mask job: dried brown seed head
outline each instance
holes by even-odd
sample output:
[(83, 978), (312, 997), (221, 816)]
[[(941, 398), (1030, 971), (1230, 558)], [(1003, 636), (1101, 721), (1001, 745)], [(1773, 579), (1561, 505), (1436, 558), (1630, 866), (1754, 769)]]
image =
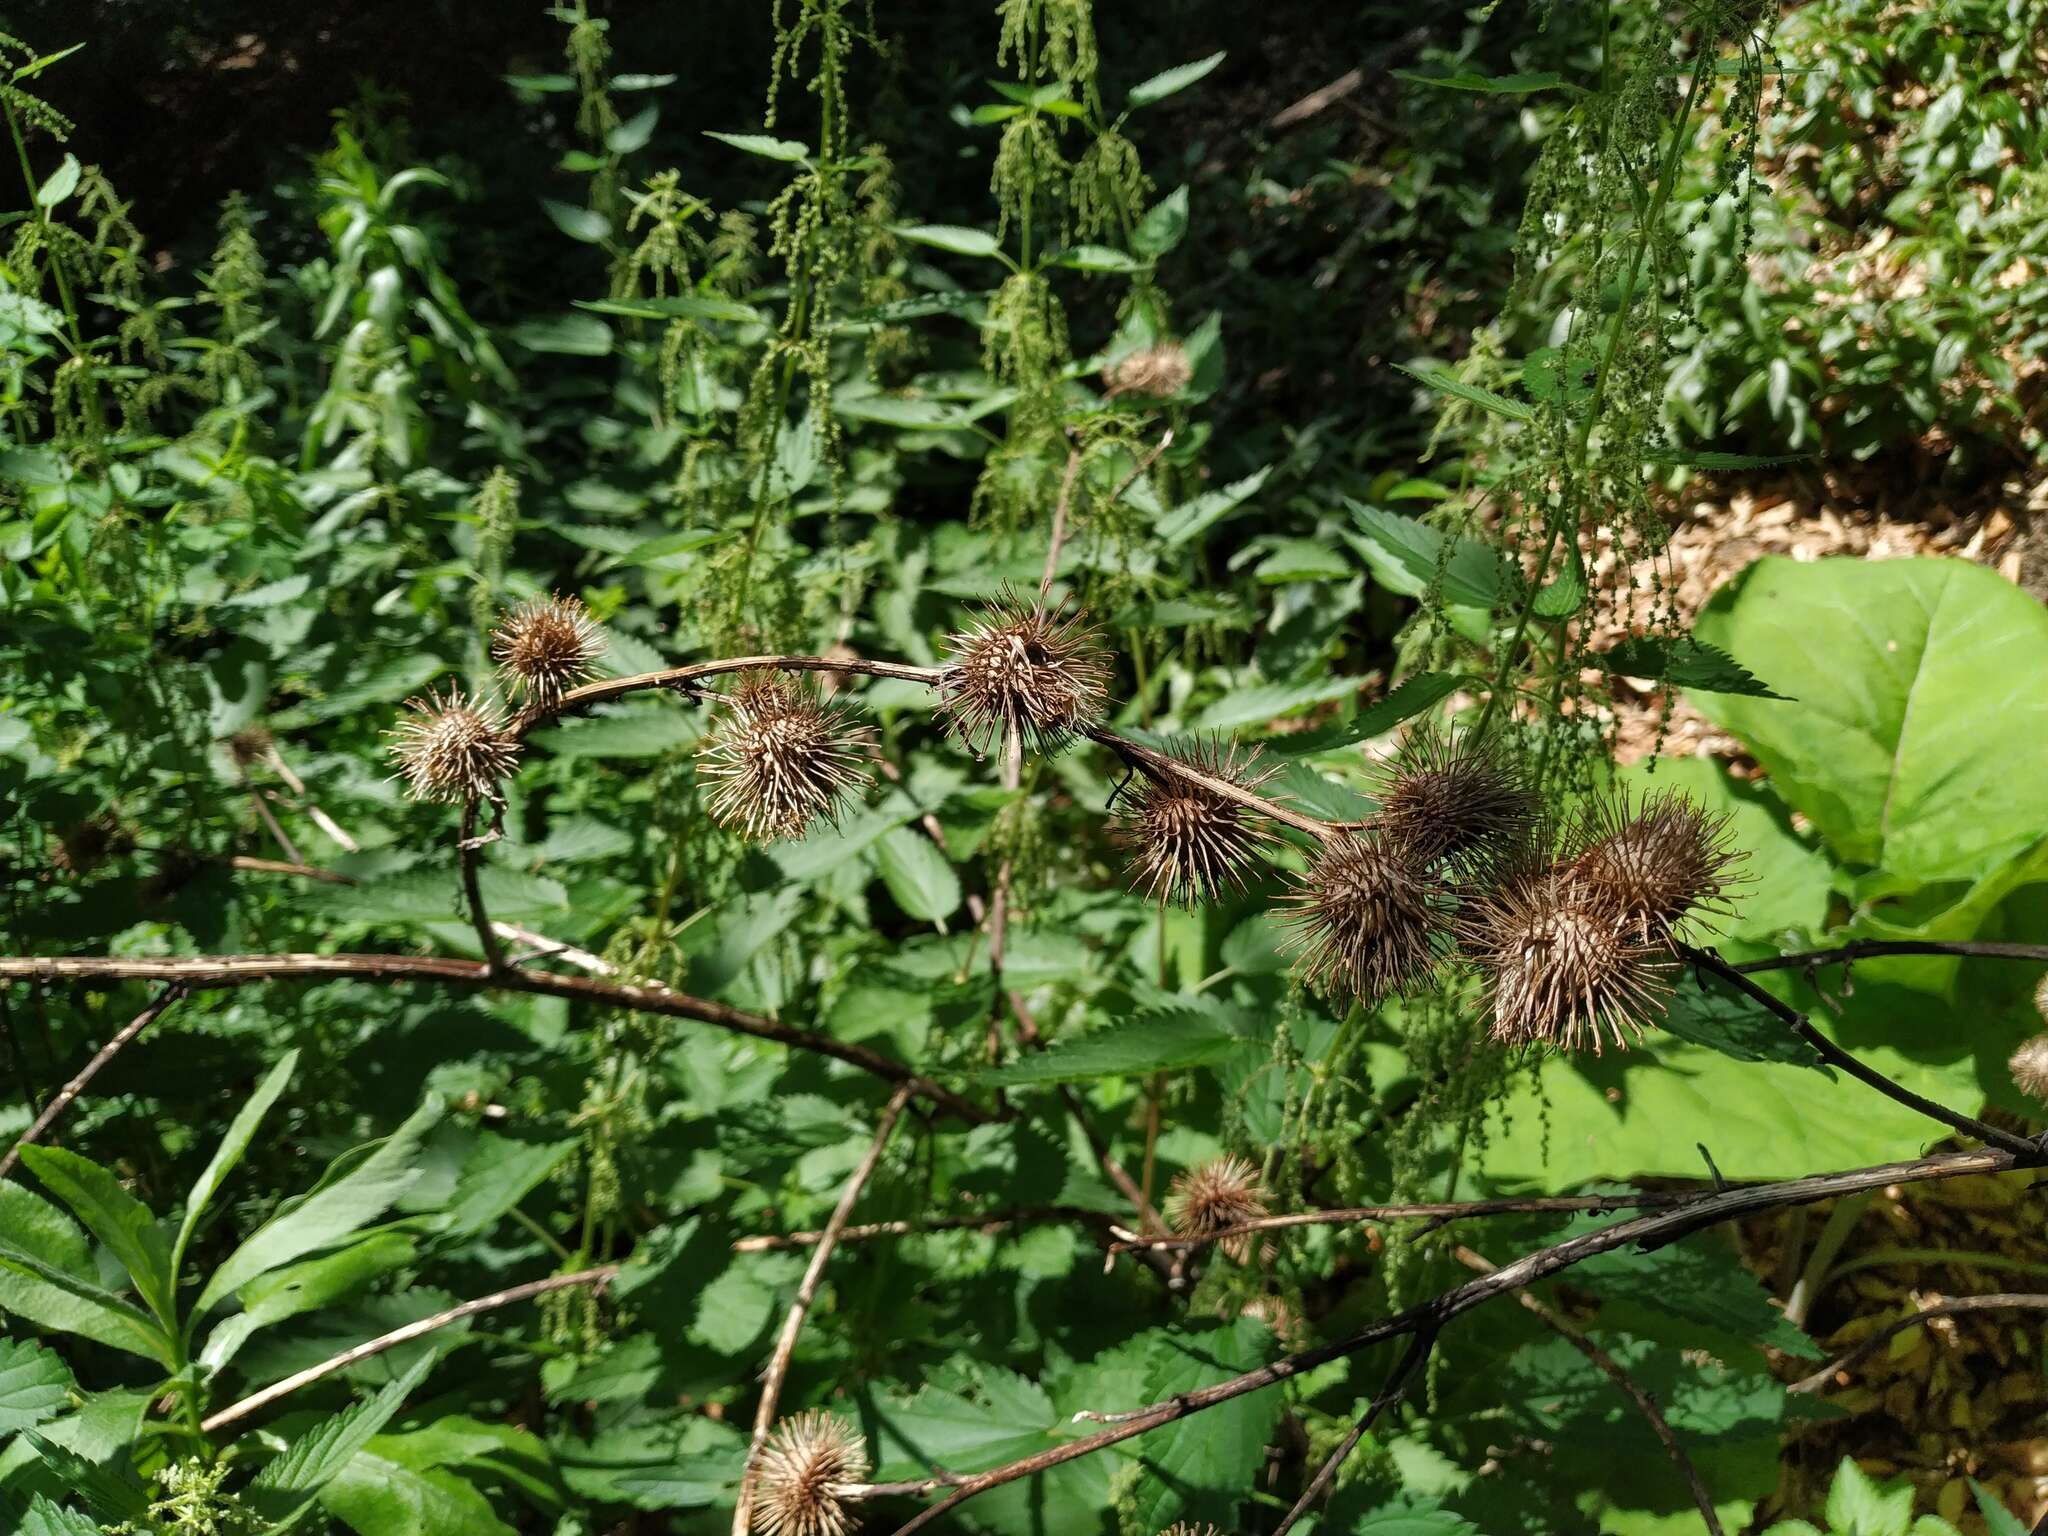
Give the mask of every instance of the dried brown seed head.
[(51, 852), (51, 863), (60, 873), (80, 877), (90, 874), (108, 859), (132, 851), (133, 839), (112, 812), (103, 812), (65, 828), (58, 836), (58, 846)]
[(1097, 722), (1104, 708), (1110, 672), (1109, 660), (1094, 631), (1080, 615), (1068, 612), (1064, 601), (1052, 608), (1022, 602), (1007, 591), (983, 616), (949, 642), (951, 655), (941, 681), (941, 713), (978, 754), (1014, 734), (1039, 751), (1057, 750), (1071, 734)]
[[(1189, 906), (1218, 899), (1228, 887), (1241, 887), (1262, 845), (1274, 842), (1274, 835), (1253, 811), (1214, 790), (1175, 775), (1145, 773), (1124, 797), (1116, 829), (1133, 854), (1133, 880), (1160, 901), (1175, 899)], [(1179, 746), (1170, 755), (1203, 775), (1255, 792), (1279, 770), (1261, 766), (1257, 749), (1243, 750), (1234, 742), (1212, 737)]]
[(274, 749), (274, 737), (268, 729), (260, 725), (252, 725), (236, 732), (227, 739), (227, 751), (237, 768), (246, 769), (266, 759)]
[(1254, 1318), (1264, 1323), (1275, 1339), (1290, 1348), (1298, 1348), (1307, 1335), (1302, 1319), (1291, 1304), (1282, 1296), (1267, 1294), (1255, 1297), (1243, 1305), (1239, 1312), (1239, 1316)]
[(2044, 974), (2034, 994), (2034, 1002), (2037, 1012), (2043, 1017), (2044, 1021), (2048, 1021), (2048, 974)]
[(763, 1536), (843, 1536), (857, 1524), (837, 1489), (866, 1480), (870, 1465), (863, 1438), (839, 1417), (812, 1409), (780, 1422), (765, 1443), (750, 1475), (752, 1487), (753, 1530)]
[[(1176, 1233), (1185, 1237), (1203, 1237), (1259, 1218), (1267, 1214), (1266, 1197), (1256, 1167), (1243, 1157), (1224, 1156), (1184, 1172), (1173, 1180), (1165, 1212)], [(1249, 1254), (1249, 1233), (1223, 1241), (1219, 1246), (1233, 1259), (1242, 1264)]]
[(1597, 1055), (1607, 1039), (1624, 1048), (1660, 1015), (1671, 984), (1668, 946), (1641, 941), (1610, 902), (1563, 867), (1529, 867), (1511, 874), (1495, 886), (1468, 894), (1459, 921), (1460, 945), (1485, 976), (1493, 1039), (1509, 1045), (1540, 1043), (1570, 1050), (1589, 1044)]
[(494, 705), (465, 697), (459, 686), (451, 686), (445, 697), (433, 690), (406, 703), (407, 714), (389, 734), (396, 739), (390, 751), (412, 799), (459, 803), (472, 797), (502, 803), (501, 783), (515, 770), (519, 745), (506, 734), (503, 718)]
[(824, 702), (809, 683), (776, 676), (751, 678), (724, 701), (723, 715), (698, 753), (698, 773), (711, 783), (710, 808), (717, 821), (755, 840), (802, 837), (819, 819), (835, 824), (844, 796), (868, 782), (866, 767), (874, 746), (874, 732), (853, 722), (844, 707)]
[(2008, 1066), (2015, 1084), (2021, 1092), (2037, 1100), (2048, 1103), (2048, 1034), (2041, 1034), (2028, 1039), (2009, 1058)]
[(1450, 941), (1450, 896), (1441, 878), (1407, 848), (1376, 825), (1323, 844), (1289, 895), (1290, 908), (1280, 916), (1295, 929), (1293, 942), (1301, 949), (1295, 969), (1307, 985), (1326, 993), (1350, 996), (1370, 1004), (1419, 984), (1436, 968)]
[(1378, 777), (1379, 825), (1426, 863), (1444, 859), (1463, 872), (1473, 872), (1506, 857), (1530, 836), (1541, 806), (1520, 769), (1495, 742), (1433, 726), (1420, 726), (1408, 732), (1393, 755), (1380, 766)]
[(1188, 1522), (1177, 1522), (1162, 1532), (1160, 1536), (1227, 1536), (1221, 1528), (1211, 1525)]
[(1574, 829), (1573, 839), (1580, 851), (1571, 862), (1574, 875), (1600, 899), (1622, 914), (1635, 937), (1642, 942), (1669, 942), (1679, 926), (1689, 918), (1712, 927), (1712, 918), (1732, 913), (1731, 890), (1742, 879), (1734, 872), (1746, 856), (1731, 846), (1728, 816), (1705, 811), (1681, 791), (1649, 796), (1632, 812), (1625, 797), (1596, 803)]
[(509, 687), (525, 693), (531, 707), (542, 712), (557, 709), (565, 692), (590, 676), (594, 659), (604, 647), (601, 632), (579, 598), (558, 596), (530, 600), (506, 616), (492, 636), (490, 651)]
[(1128, 354), (1106, 370), (1106, 382), (1110, 396), (1131, 394), (1162, 398), (1178, 395), (1191, 382), (1192, 368), (1184, 349), (1176, 342), (1166, 341)]

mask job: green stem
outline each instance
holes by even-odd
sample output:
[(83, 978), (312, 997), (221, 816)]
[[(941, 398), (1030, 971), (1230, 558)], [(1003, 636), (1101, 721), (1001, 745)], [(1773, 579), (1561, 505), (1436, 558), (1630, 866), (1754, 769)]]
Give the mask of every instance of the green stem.
[[(1693, 68), (1687, 93), (1660, 172), (1655, 196), (1634, 242), (1619, 298), (1572, 454), (1575, 461), (1584, 461), (1633, 306), (1637, 281), (1675, 184), (1677, 168), (1687, 140), (1687, 129), (1709, 73), (1705, 55), (1712, 42), (1706, 39)], [(1536, 597), (1543, 587), (1567, 529), (1565, 511), (1561, 506), (1547, 519), (1546, 540), (1512, 634), (1504, 650), (1477, 729), (1483, 734), (1490, 724), (1507, 686), (1507, 679), (1532, 618)]]
[(96, 445), (104, 446), (105, 430), (95, 378), (91, 370), (81, 324), (61, 258), (50, 236), (52, 224), (47, 210), (36, 196), (38, 189), (20, 123), (11, 101), (0, 98), (23, 178), (33, 217), (43, 235), (43, 247), (48, 256), (48, 267), (55, 283), (67, 324), (67, 339), (74, 358), (83, 370), (85, 399)]

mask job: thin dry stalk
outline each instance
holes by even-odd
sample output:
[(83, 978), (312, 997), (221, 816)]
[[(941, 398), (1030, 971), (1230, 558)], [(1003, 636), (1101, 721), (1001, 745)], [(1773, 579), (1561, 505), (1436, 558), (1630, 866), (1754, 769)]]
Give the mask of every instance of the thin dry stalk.
[(1411, 1377), (1427, 1358), (1435, 1342), (1435, 1330), (1418, 1331), (1380, 1391), (1318, 1471), (1271, 1536), (1285, 1536), (1327, 1492), (1341, 1466), (1376, 1420), (1404, 1395)]
[(907, 1086), (898, 1089), (885, 1106), (868, 1149), (846, 1184), (809, 1261), (767, 1367), (737, 1497), (732, 1528), (733, 1536), (746, 1536), (751, 1522), (754, 1492), (752, 1474), (775, 1422), (777, 1406), (803, 1324), (821, 1283), (827, 1263), (863, 1189), (878, 1164), (912, 1090)]
[(1978, 1312), (2005, 1310), (2029, 1310), (2048, 1311), (2048, 1294), (2030, 1293), (1991, 1293), (1972, 1297), (1957, 1298), (1924, 1308), (1909, 1316), (1897, 1320), (1859, 1342), (1846, 1353), (1787, 1388), (1791, 1393), (1808, 1394), (1817, 1392), (1841, 1375), (1870, 1357), (1899, 1333), (1938, 1318)]
[(285, 1378), (203, 1419), (200, 1428), (209, 1434), (247, 1416), (305, 1386), (373, 1356), (436, 1331), (466, 1317), (574, 1286), (604, 1285), (617, 1275), (620, 1265), (610, 1264), (518, 1285), (465, 1302), (360, 1344)]
[(65, 1084), (0, 1160), (0, 1181), (9, 1176), (18, 1163), (24, 1148), (38, 1141), (62, 1115), (114, 1056), (186, 993), (186, 984), (174, 981), (163, 990), (153, 1002), (106, 1042), (81, 1071)]

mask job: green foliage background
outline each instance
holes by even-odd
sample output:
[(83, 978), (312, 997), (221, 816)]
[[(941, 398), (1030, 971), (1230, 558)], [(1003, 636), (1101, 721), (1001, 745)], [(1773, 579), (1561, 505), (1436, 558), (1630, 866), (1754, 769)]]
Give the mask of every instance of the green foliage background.
[[(976, 602), (1038, 580), (1070, 451), (1073, 529), (1058, 573), (1115, 639), (1120, 729), (1236, 732), (1274, 747), (1286, 794), (1332, 818), (1370, 808), (1361, 748), (1413, 713), (1525, 666), (1556, 796), (1610, 782), (1605, 744), (1583, 729), (1590, 580), (1573, 538), (1551, 564), (1550, 473), (1654, 551), (1657, 495), (1709, 466), (1798, 452), (1905, 473), (1958, 500), (2038, 464), (2048, 227), (2037, 3), (1795, 7), (1778, 28), (1763, 132), (1744, 140), (1741, 53), (1654, 11), (1349, 9), (1012, 1), (994, 9), (789, 0), (664, 17), (649, 7), (272, 17), (235, 4), (15, 8), (7, 99), (24, 172), (0, 286), (0, 802), (9, 954), (477, 953), (456, 873), (453, 813), (404, 801), (382, 754), (401, 701), (449, 678), (488, 689), (487, 627), (520, 598), (573, 591), (605, 625), (615, 672), (772, 648), (935, 661)], [(672, 696), (614, 705), (536, 735), (482, 874), (490, 914), (657, 982), (863, 1044), (1021, 1112), (1001, 1125), (909, 1119), (858, 1206), (858, 1223), (1063, 1209), (1066, 1218), (845, 1244), (802, 1338), (781, 1410), (827, 1405), (863, 1429), (881, 1480), (983, 1469), (1360, 1324), (1454, 1282), (1458, 1241), (1504, 1256), (1560, 1235), (1554, 1223), (1303, 1230), (1251, 1264), (1216, 1258), (1178, 1287), (1090, 1234), (1131, 1217), (1055, 1086), (1152, 1190), (1226, 1150), (1253, 1154), (1282, 1206), (1571, 1191), (1664, 1180), (1769, 1179), (1916, 1154), (1927, 1126), (1856, 1084), (1744, 1048), (1711, 1021), (1605, 1058), (1504, 1059), (1455, 997), (1347, 1016), (1289, 983), (1265, 886), (1191, 914), (1132, 895), (1102, 812), (1120, 774), (1099, 751), (1027, 761), (1019, 789), (934, 728), (921, 687), (881, 681), (857, 692), (895, 770), (840, 829), (760, 849), (714, 826), (692, 784), (704, 710)], [(763, 1365), (804, 1260), (734, 1242), (823, 1225), (885, 1096), (853, 1070), (688, 1023), (567, 1003), (346, 982), (255, 986), (184, 1001), (116, 1061), (0, 1194), (0, 1524), (44, 1535), (336, 1527), (372, 1536), (726, 1529)], [(1997, 574), (1957, 561), (1763, 560), (1725, 587), (1685, 636), (1651, 596), (1620, 595), (1647, 662), (1748, 749), (1760, 780), (1696, 759), (1619, 772), (1729, 813), (1758, 880), (1721, 947), (1738, 960), (1870, 937), (2048, 937), (2048, 614)], [(1640, 1420), (1565, 1342), (1503, 1305), (1446, 1335), (1425, 1389), (1360, 1447), (1317, 1529), (1393, 1533), (1697, 1529), (1686, 1490)], [(1574, 1272), (1584, 1326), (1658, 1397), (1733, 1523), (1773, 1496), (1782, 1442), (1814, 1411), (1771, 1367), (1825, 1352), (1779, 1313), (1722, 1234)], [(957, 1518), (991, 1533), (1269, 1529), (1384, 1377), (1379, 1350), (989, 1494)], [(1784, 993), (1889, 1076), (1948, 1105), (2032, 1116), (2003, 1063), (2041, 1025), (2030, 970), (1933, 959), (1866, 961), (1832, 1011), (1788, 972)], [(142, 987), (9, 989), (4, 1136), (147, 1000)], [(308, 1388), (257, 1429), (202, 1430), (205, 1414), (367, 1338), (505, 1285), (616, 1260), (617, 1282), (463, 1322)], [(1009, 991), (1052, 1043), (990, 1069), (986, 1025)], [(1009, 864), (1018, 893), (999, 984), (971, 914)], [(1108, 387), (1129, 356), (1172, 341), (1187, 377), (1160, 397)], [(1852, 1468), (1822, 1516), (1841, 1530), (1902, 1528)], [(1670, 144), (1669, 215), (1650, 237), (1625, 183)], [(206, 142), (251, 97), (276, 110), (274, 146)], [(1729, 61), (1678, 118), (1676, 45)], [(1649, 338), (1585, 383), (1607, 312)], [(1296, 123), (1285, 110), (1357, 59), (1363, 83)], [(237, 868), (236, 855), (316, 864), (347, 884)], [(1585, 149), (1609, 180), (1558, 182), (1556, 144)]]

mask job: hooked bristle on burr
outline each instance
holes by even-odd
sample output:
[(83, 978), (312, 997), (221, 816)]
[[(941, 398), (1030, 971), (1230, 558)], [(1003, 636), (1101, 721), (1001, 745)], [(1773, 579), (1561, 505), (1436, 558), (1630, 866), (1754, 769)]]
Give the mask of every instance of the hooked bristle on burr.
[(2048, 1104), (2048, 1034), (2041, 1034), (2028, 1039), (2009, 1057), (2008, 1066), (2014, 1082), (2021, 1092), (2037, 1100)]
[(533, 709), (548, 712), (558, 707), (565, 692), (591, 675), (593, 661), (603, 647), (602, 633), (579, 598), (558, 596), (531, 599), (504, 617), (491, 639), (491, 653), (509, 687), (525, 693)]
[(722, 716), (698, 754), (698, 773), (712, 784), (709, 803), (714, 819), (752, 839), (799, 838), (820, 820), (835, 825), (844, 797), (867, 783), (875, 733), (853, 721), (844, 707), (824, 702), (809, 683), (771, 676), (751, 679), (726, 698)]
[[(1276, 840), (1256, 812), (1213, 789), (1173, 774), (1140, 768), (1140, 780), (1123, 798), (1117, 825), (1118, 835), (1133, 854), (1133, 881), (1159, 901), (1176, 900), (1188, 906), (1218, 899), (1229, 888), (1242, 888), (1262, 846)], [(1170, 756), (1205, 776), (1255, 793), (1279, 771), (1261, 764), (1258, 749), (1241, 750), (1234, 741), (1208, 737), (1170, 749)]]
[(1503, 858), (1528, 837), (1541, 809), (1524, 773), (1496, 741), (1425, 724), (1412, 729), (1377, 771), (1378, 825), (1425, 863), (1446, 860), (1462, 872), (1475, 872), (1491, 860)]
[(1040, 752), (1058, 750), (1071, 735), (1099, 721), (1106, 701), (1111, 663), (1094, 630), (1081, 615), (1068, 611), (1064, 600), (1050, 609), (1006, 594), (949, 643), (950, 657), (941, 679), (941, 714), (978, 755), (1014, 735)]
[(1282, 919), (1294, 929), (1293, 942), (1300, 950), (1296, 970), (1307, 985), (1324, 993), (1350, 996), (1369, 1005), (1418, 985), (1434, 971), (1449, 945), (1450, 894), (1440, 877), (1404, 845), (1373, 825), (1323, 844), (1295, 884)]
[(1731, 888), (1742, 880), (1735, 872), (1746, 856), (1731, 846), (1729, 817), (1706, 811), (1681, 791), (1650, 795), (1633, 811), (1626, 796), (1597, 802), (1581, 816), (1573, 836), (1578, 852), (1571, 862), (1572, 873), (1600, 899), (1621, 914), (1636, 937), (1645, 943), (1669, 942), (1687, 919), (1711, 928), (1713, 919), (1732, 914)]
[(451, 685), (445, 696), (433, 690), (406, 703), (407, 714), (389, 734), (395, 738), (390, 750), (411, 799), (454, 803), (477, 797), (502, 804), (501, 784), (515, 769), (520, 747), (506, 732), (503, 717), (494, 705), (466, 697), (459, 686)]
[[(1267, 1215), (1266, 1196), (1256, 1167), (1246, 1159), (1232, 1155), (1215, 1159), (1177, 1175), (1171, 1187), (1165, 1213), (1175, 1232), (1182, 1237), (1203, 1237)], [(1218, 1245), (1234, 1260), (1241, 1263), (1248, 1258), (1250, 1234), (1241, 1234)]]
[(1110, 396), (1132, 394), (1164, 399), (1180, 394), (1192, 380), (1192, 368), (1184, 348), (1175, 342), (1165, 341), (1130, 353), (1105, 370), (1105, 378)]
[(811, 1409), (781, 1422), (767, 1439), (751, 1473), (753, 1530), (761, 1536), (842, 1536), (857, 1525), (838, 1489), (865, 1481), (870, 1465), (862, 1436), (835, 1415)]
[(1507, 1045), (1542, 1044), (1570, 1050), (1589, 1045), (1597, 1055), (1607, 1040), (1624, 1049), (1660, 1016), (1672, 984), (1669, 946), (1641, 940), (1609, 899), (1562, 866), (1529, 866), (1508, 875), (1496, 886), (1468, 894), (1459, 918), (1461, 948), (1483, 974), (1492, 1038)]

